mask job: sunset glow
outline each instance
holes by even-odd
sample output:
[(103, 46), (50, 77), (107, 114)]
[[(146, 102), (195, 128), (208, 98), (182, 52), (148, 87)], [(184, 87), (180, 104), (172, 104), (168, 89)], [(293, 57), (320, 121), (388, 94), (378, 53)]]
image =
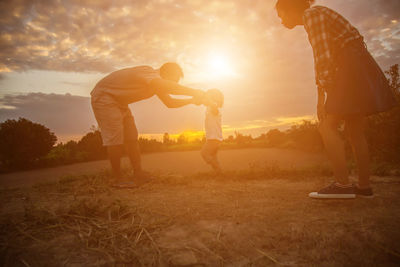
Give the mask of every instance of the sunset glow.
[(226, 55), (221, 52), (214, 52), (216, 53), (211, 53), (208, 57), (208, 63), (209, 71), (211, 75), (217, 78), (231, 77), (235, 75), (234, 68), (232, 61)]
[(4, 266), (332, 266), (396, 266), (400, 258), (400, 0), (0, 0), (0, 189), (1, 260)]
[[(3, 12), (0, 39), (2, 46), (0, 54), (0, 121), (12, 118), (24, 117), (46, 125), (59, 136), (81, 136), (96, 122), (90, 106), (90, 92), (98, 81), (107, 74), (117, 69), (146, 64), (157, 69), (163, 62), (174, 61), (181, 65), (185, 74), (181, 84), (204, 90), (218, 87), (224, 94), (223, 123), (231, 132), (236, 130), (256, 136), (273, 127), (288, 127), (296, 121), (291, 118), (315, 118), (316, 106), (316, 91), (312, 50), (304, 30), (300, 27), (290, 31), (283, 27), (274, 7), (275, 1), (199, 1), (185, 0), (111, 1), (107, 0), (91, 1), (6, 1), (0, 3)], [(400, 26), (395, 1), (372, 0), (372, 5), (364, 5), (362, 0), (349, 1), (343, 0), (332, 1), (318, 0), (315, 4), (328, 6), (342, 14), (359, 29), (374, 57), (384, 70), (400, 61)], [(204, 107), (188, 106), (181, 109), (167, 109), (156, 97), (131, 105), (140, 134), (161, 135), (165, 132), (180, 134), (183, 130), (203, 131)]]

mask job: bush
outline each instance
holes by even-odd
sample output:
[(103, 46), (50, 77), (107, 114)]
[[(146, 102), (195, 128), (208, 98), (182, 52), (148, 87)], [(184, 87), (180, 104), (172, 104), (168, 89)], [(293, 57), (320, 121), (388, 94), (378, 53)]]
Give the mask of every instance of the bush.
[[(140, 137), (138, 140), (141, 152), (144, 153), (159, 152), (164, 150), (164, 148), (163, 147), (170, 143), (169, 141), (164, 144), (154, 139), (148, 139)], [(165, 140), (164, 141), (165, 143)]]
[[(375, 161), (380, 162), (385, 162), (395, 164), (400, 164), (400, 153), (399, 155), (400, 147), (400, 104), (396, 106), (396, 107), (389, 111), (372, 116), (368, 118), (368, 126), (366, 132), (372, 156)], [(393, 93), (398, 101), (400, 103), (400, 90), (399, 71), (399, 65), (396, 64), (390, 68), (390, 70), (386, 72), (389, 76), (389, 82)]]
[(53, 166), (65, 164), (69, 164), (81, 161), (83, 160), (79, 157), (80, 152), (78, 150), (78, 145), (76, 141), (71, 140), (65, 144), (61, 143), (52, 148), (52, 150), (43, 158), (42, 162), (42, 166)]
[(77, 150), (82, 153), (80, 153), (80, 157), (84, 158), (78, 161), (87, 160), (93, 160), (104, 159), (107, 157), (107, 153), (106, 149), (102, 144), (102, 140), (100, 131), (97, 129), (92, 129), (92, 131), (87, 134), (79, 141), (77, 145)]
[(265, 136), (266, 141), (267, 139), (267, 143), (269, 146), (276, 147), (282, 145), (285, 141), (286, 137), (285, 133), (284, 133), (277, 129), (270, 129)]
[(288, 138), (291, 142), (293, 147), (300, 150), (312, 152), (318, 152), (323, 151), (324, 146), (323, 145), (322, 139), (318, 130), (318, 122), (307, 121), (305, 120), (299, 125), (294, 125), (288, 130), (286, 134)]
[(6, 168), (15, 169), (25, 169), (33, 166), (39, 159), (47, 154), (53, 147), (57, 140), (56, 136), (47, 128), (41, 124), (35, 123), (23, 118), (19, 118), (18, 120), (7, 120), (0, 124), (0, 159), (2, 163)]

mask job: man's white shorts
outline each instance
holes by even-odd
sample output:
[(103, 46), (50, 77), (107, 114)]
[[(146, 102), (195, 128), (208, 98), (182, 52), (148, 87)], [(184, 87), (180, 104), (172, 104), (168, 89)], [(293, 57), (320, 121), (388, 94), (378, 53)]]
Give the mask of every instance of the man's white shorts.
[(119, 103), (110, 95), (100, 90), (97, 92), (92, 94), (91, 103), (94, 114), (99, 126), (101, 133), (103, 144), (105, 146), (109, 146), (120, 145), (131, 142), (135, 142), (138, 138), (138, 134), (134, 119), (128, 105)]

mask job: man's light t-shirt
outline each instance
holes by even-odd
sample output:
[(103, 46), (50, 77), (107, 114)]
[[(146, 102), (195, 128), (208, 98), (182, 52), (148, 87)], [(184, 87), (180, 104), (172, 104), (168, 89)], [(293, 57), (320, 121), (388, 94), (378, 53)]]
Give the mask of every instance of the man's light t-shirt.
[(221, 116), (221, 112), (219, 111), (217, 115), (213, 114), (210, 107), (207, 107), (206, 111), (205, 122), (205, 126), (206, 140), (217, 140), (221, 141), (223, 140), (222, 133)]
[(138, 66), (136, 67), (128, 68), (115, 71), (108, 75), (98, 82), (94, 88), (91, 93), (92, 96), (101, 93), (105, 93), (112, 96), (116, 101), (122, 104), (127, 104), (136, 102), (150, 97), (154, 95), (154, 91), (149, 88), (148, 86), (151, 80), (155, 78), (160, 78), (159, 70), (156, 70), (149, 66)]

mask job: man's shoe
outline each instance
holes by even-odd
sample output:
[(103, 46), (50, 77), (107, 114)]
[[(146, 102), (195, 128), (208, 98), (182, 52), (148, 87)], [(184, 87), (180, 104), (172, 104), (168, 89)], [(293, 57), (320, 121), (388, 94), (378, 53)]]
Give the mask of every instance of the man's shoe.
[(360, 189), (357, 185), (353, 185), (355, 193), (358, 196), (356, 197), (369, 198), (373, 198), (374, 196), (373, 192), (371, 188)]
[(317, 192), (311, 192), (309, 195), (310, 198), (323, 199), (354, 199), (356, 196), (354, 188), (352, 185), (347, 186), (343, 186), (335, 182), (330, 185), (324, 188), (323, 188)]

